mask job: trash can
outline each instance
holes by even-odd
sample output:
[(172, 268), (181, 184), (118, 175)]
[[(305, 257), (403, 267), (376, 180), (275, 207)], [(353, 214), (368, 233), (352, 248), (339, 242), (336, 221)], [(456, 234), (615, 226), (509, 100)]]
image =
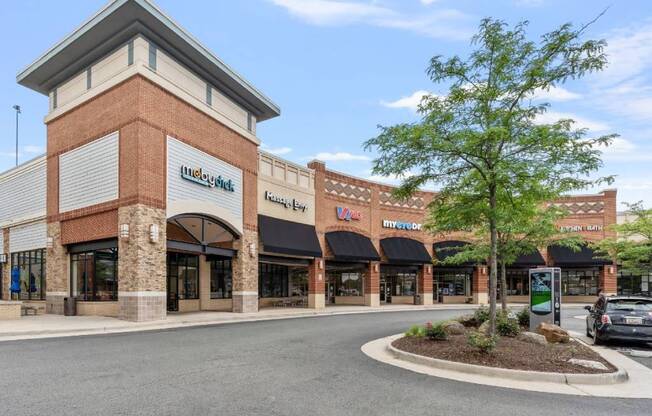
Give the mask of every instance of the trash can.
[(414, 304), (417, 305), (421, 305), (421, 296), (418, 294), (414, 296)]
[(74, 297), (65, 297), (64, 300), (64, 316), (75, 316), (76, 314), (76, 298)]

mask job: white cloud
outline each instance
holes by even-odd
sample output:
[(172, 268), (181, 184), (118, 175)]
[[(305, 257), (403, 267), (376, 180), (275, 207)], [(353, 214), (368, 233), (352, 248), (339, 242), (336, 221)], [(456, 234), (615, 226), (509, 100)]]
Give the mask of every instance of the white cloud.
[(427, 6), (432, 4), (438, 1), (439, 0), (420, 0), (420, 1), (422, 4)]
[(604, 131), (610, 128), (606, 123), (586, 118), (575, 114), (552, 111), (546, 111), (545, 113), (538, 115), (535, 121), (540, 124), (552, 124), (562, 119), (571, 119), (575, 121), (574, 126), (578, 128), (585, 128), (593, 132), (600, 131)]
[(606, 85), (615, 85), (633, 78), (646, 71), (652, 64), (652, 20), (647, 20), (644, 24), (632, 25), (628, 27), (614, 30), (606, 35), (608, 45), (605, 51), (608, 56), (609, 63), (606, 69), (599, 73), (597, 77), (601, 84)]
[(280, 155), (284, 155), (290, 153), (293, 149), (289, 147), (285, 146), (284, 147), (272, 148), (263, 143), (262, 145), (261, 143), (261, 149), (268, 153), (280, 156)]
[(313, 156), (308, 157), (307, 159), (315, 159), (323, 161), (366, 161), (370, 160), (370, 157), (363, 155), (357, 155), (346, 152), (320, 152)]
[(423, 90), (418, 90), (411, 94), (411, 95), (400, 98), (394, 101), (381, 101), (381, 105), (388, 108), (402, 108), (409, 109), (416, 112), (424, 96), (427, 96), (431, 94), (430, 92)]
[(355, 24), (364, 24), (379, 27), (399, 29), (409, 31), (430, 37), (459, 40), (468, 40), (473, 33), (473, 27), (468, 25), (472, 21), (467, 15), (457, 10), (451, 9), (432, 10), (425, 14), (408, 14), (371, 2), (366, 2), (327, 0), (267, 0), (275, 5), (285, 9), (292, 15), (310, 24), (322, 26), (337, 26)]
[(572, 92), (562, 87), (554, 86), (546, 90), (537, 89), (531, 97), (532, 100), (543, 101), (568, 101), (578, 99), (582, 97), (580, 94)]

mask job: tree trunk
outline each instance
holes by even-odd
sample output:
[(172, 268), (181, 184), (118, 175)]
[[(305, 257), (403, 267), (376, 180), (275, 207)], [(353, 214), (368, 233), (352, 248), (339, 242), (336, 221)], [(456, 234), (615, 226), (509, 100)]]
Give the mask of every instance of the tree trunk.
[(494, 183), (489, 187), (490, 211), (489, 223), (490, 231), (490, 269), (489, 280), (490, 328), (489, 333), (491, 336), (495, 336), (496, 318), (496, 303), (497, 263), (497, 234), (496, 211), (497, 204), (496, 195), (496, 187)]
[(501, 294), (501, 304), (503, 312), (507, 312), (507, 288), (506, 271), (506, 267), (505, 263), (501, 261), (500, 265), (501, 267), (501, 278), (500, 282)]

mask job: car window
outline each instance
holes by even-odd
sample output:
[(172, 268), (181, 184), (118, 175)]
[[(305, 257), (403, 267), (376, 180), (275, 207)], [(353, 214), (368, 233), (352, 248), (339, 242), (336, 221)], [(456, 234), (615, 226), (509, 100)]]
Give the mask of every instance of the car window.
[(652, 300), (620, 299), (609, 300), (607, 307), (607, 311), (634, 311), (647, 312), (652, 311)]

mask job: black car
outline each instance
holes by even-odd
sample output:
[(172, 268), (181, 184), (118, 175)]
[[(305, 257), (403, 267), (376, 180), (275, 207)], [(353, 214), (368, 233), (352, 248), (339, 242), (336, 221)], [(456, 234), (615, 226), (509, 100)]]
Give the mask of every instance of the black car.
[(643, 296), (601, 296), (594, 305), (585, 307), (589, 312), (586, 318), (586, 335), (593, 338), (595, 344), (598, 345), (611, 340), (617, 340), (641, 342), (652, 342), (652, 298)]

